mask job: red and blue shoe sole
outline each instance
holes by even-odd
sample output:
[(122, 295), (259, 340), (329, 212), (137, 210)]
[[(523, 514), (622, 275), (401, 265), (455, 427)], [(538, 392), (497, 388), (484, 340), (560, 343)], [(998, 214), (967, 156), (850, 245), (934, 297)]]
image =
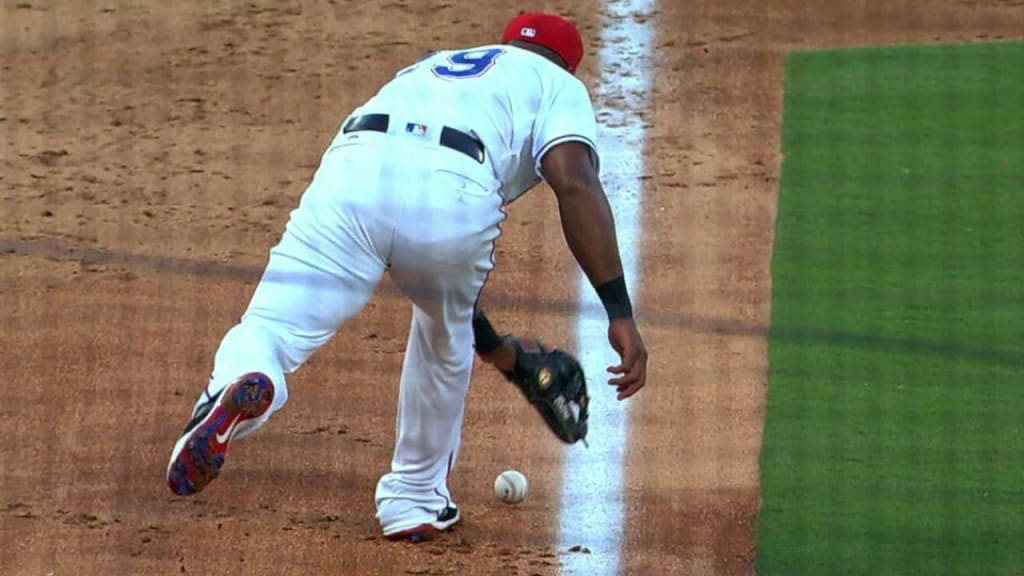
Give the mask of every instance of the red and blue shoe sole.
[(168, 486), (175, 494), (185, 496), (199, 492), (218, 476), (225, 463), (225, 457), (231, 441), (238, 429), (239, 424), (263, 416), (270, 408), (274, 393), (274, 386), (269, 377), (260, 373), (251, 373), (243, 376), (226, 388), (206, 406), (200, 407), (174, 447), (167, 471)]

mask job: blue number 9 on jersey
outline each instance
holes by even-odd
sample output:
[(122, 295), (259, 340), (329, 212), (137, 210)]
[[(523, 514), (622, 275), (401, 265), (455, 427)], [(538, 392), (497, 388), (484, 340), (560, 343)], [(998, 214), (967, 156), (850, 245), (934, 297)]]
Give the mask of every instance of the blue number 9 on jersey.
[(461, 79), (481, 76), (491, 68), (497, 58), (506, 52), (503, 48), (489, 48), (456, 52), (449, 56), (447, 65), (437, 65), (432, 68), (433, 73), (442, 78), (452, 78)]

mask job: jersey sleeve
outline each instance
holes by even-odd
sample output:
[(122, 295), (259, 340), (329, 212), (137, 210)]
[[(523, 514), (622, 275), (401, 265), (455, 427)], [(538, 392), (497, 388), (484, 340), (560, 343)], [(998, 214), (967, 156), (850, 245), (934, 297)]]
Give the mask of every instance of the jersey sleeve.
[(586, 87), (578, 79), (572, 78), (551, 92), (543, 101), (537, 115), (533, 133), (534, 171), (543, 179), (541, 160), (548, 151), (559, 144), (576, 141), (586, 144), (590, 149), (595, 168), (599, 168), (599, 158), (596, 143), (596, 120), (592, 104)]

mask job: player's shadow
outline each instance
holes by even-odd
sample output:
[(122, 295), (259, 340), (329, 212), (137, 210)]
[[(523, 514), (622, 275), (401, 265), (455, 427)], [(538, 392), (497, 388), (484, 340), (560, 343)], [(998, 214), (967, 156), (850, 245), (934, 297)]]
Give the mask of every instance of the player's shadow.
[[(636, 312), (644, 324), (674, 328), (691, 332), (736, 335), (813, 345), (822, 345), (924, 356), (937, 356), (949, 360), (967, 361), (1006, 367), (1024, 367), (1024, 354), (1016, 351), (974, 346), (938, 340), (905, 339), (822, 328), (792, 325), (759, 325), (728, 319), (701, 317), (676, 310), (646, 308), (640, 303)], [(76, 261), (85, 264), (100, 264), (115, 265), (134, 269), (195, 276), (227, 278), (253, 283), (261, 279), (262, 267), (151, 255), (67, 245), (47, 238), (43, 240), (0, 240), (0, 254), (22, 255), (62, 261)], [(571, 301), (542, 301), (519, 295), (503, 293), (488, 293), (488, 306), (493, 309), (514, 308), (565, 315), (585, 314), (603, 317), (604, 313), (599, 304), (579, 303)], [(379, 291), (386, 297), (399, 297), (397, 290), (383, 285)], [(305, 282), (303, 278), (292, 277), (275, 279), (284, 282)]]

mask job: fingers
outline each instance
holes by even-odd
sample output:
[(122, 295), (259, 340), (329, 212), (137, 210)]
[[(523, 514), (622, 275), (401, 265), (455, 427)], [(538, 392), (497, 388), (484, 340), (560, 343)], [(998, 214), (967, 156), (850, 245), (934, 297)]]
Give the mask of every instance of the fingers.
[(619, 352), (621, 361), (618, 365), (608, 367), (606, 372), (613, 374), (625, 374), (629, 372), (631, 368), (636, 364), (636, 354), (631, 348), (624, 351), (620, 348), (615, 351)]
[(624, 400), (632, 396), (645, 386), (646, 378), (646, 353), (632, 351), (623, 357), (623, 361), (620, 365), (607, 368), (609, 373), (618, 375), (618, 377), (609, 379), (608, 384), (618, 388), (617, 400)]
[(622, 400), (629, 398), (645, 386), (646, 378), (647, 352), (633, 323), (613, 323), (609, 328), (609, 341), (615, 351), (619, 353), (621, 360), (620, 364), (608, 367), (607, 372), (618, 377), (609, 379), (608, 384), (618, 389), (617, 399)]
[[(608, 385), (617, 386), (623, 386), (631, 383), (636, 380), (636, 363), (628, 367), (626, 366), (615, 366), (607, 370), (613, 374), (622, 374), (622, 376), (615, 378), (608, 379)], [(614, 373), (611, 369), (615, 369)]]
[(638, 363), (630, 372), (626, 378), (621, 379), (622, 381), (618, 386), (618, 390), (617, 399), (621, 401), (629, 398), (645, 386), (646, 380), (646, 373), (642, 363)]
[(617, 378), (610, 379), (608, 382), (609, 385), (617, 387), (621, 390), (625, 388), (631, 388), (638, 384), (642, 386), (644, 373), (642, 367), (638, 366), (634, 366), (629, 372)]
[(621, 401), (630, 398), (644, 386), (644, 381), (640, 381), (625, 388), (620, 388), (616, 398)]

